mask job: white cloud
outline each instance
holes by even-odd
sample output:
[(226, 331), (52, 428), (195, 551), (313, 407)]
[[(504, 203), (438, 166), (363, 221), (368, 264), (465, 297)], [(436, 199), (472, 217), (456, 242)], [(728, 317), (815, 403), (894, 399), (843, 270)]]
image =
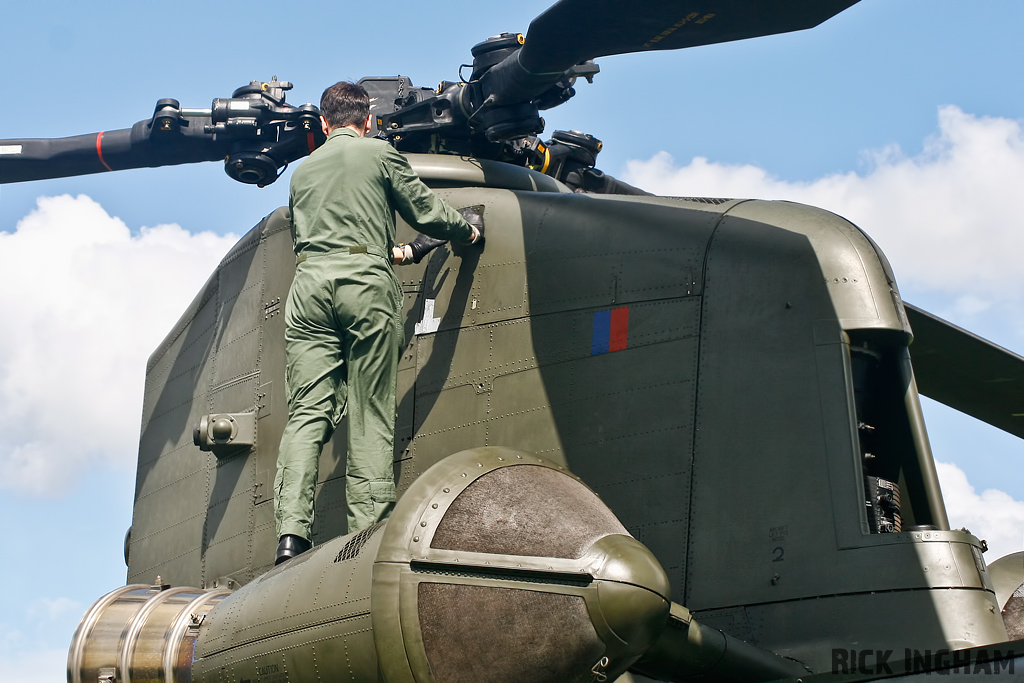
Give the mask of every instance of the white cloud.
[(70, 615), (76, 618), (85, 612), (85, 605), (75, 600), (62, 596), (55, 598), (39, 598), (30, 603), (27, 610), (28, 616), (32, 619), (45, 622), (60, 619)]
[(18, 223), (13, 233), (0, 232), (0, 314), (5, 319), (0, 336), (0, 487), (33, 494), (58, 493), (66, 489), (81, 469), (92, 461), (130, 467), (136, 456), (145, 364), (150, 353), (169, 330), (237, 237), (206, 232), (193, 235), (175, 224), (143, 228), (134, 236), (126, 225), (87, 196), (39, 197), (36, 209)]
[(0, 621), (0, 658), (6, 671), (18, 671), (17, 680), (29, 683), (39, 683), (64, 680), (66, 675), (67, 647), (86, 606), (78, 601), (62, 596), (54, 598), (38, 598), (31, 601), (22, 612), (8, 610), (5, 615), (9, 622)]
[(979, 494), (969, 482), (965, 472), (953, 464), (936, 462), (937, 470), (951, 528), (966, 528), (979, 538), (986, 540), (989, 550), (986, 554), (986, 560), (990, 563), (1002, 556), (1024, 550), (1024, 501), (1016, 500), (1002, 490), (988, 489)]
[(13, 649), (7, 652), (0, 651), (6, 672), (17, 672), (16, 680), (20, 683), (52, 683), (66, 680), (66, 665), (68, 656), (67, 651), (55, 648), (47, 649), (36, 649), (30, 646), (23, 648)]
[(865, 173), (838, 173), (809, 182), (788, 182), (771, 176), (768, 171), (754, 166), (718, 164), (699, 157), (681, 167), (664, 151), (646, 161), (629, 161), (623, 180), (658, 194), (786, 199), (822, 207), (844, 216), (867, 231), (887, 254), (902, 284), (960, 297), (953, 308), (968, 315), (981, 311), (994, 300), (1019, 300), (1024, 287), (1024, 269), (1020, 265), (1024, 242), (1024, 134), (1019, 121), (970, 115), (953, 106), (939, 108), (937, 133), (926, 141), (922, 154), (909, 158), (896, 146), (864, 154), (869, 168)]

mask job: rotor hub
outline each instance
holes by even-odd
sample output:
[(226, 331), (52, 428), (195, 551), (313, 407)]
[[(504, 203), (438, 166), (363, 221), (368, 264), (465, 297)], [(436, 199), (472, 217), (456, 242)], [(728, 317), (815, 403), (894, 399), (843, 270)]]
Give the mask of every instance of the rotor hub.
[(471, 53), (474, 59), (471, 80), (475, 81), (484, 73), (492, 67), (503, 60), (509, 55), (521, 48), (525, 41), (524, 35), (517, 33), (502, 33), (491, 37), (479, 43), (472, 48)]

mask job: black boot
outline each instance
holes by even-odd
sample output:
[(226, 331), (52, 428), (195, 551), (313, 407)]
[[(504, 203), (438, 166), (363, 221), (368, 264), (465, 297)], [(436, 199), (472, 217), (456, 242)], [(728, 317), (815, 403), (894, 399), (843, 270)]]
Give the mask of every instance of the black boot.
[(278, 565), (310, 549), (311, 547), (311, 542), (297, 535), (285, 534), (280, 539), (276, 554), (275, 565)]

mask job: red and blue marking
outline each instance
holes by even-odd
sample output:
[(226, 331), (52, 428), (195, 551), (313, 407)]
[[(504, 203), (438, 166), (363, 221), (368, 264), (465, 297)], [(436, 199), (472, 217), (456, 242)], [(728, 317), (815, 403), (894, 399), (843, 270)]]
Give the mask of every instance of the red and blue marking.
[(628, 343), (628, 328), (629, 306), (594, 312), (593, 317), (593, 323), (591, 355), (598, 355), (627, 349)]

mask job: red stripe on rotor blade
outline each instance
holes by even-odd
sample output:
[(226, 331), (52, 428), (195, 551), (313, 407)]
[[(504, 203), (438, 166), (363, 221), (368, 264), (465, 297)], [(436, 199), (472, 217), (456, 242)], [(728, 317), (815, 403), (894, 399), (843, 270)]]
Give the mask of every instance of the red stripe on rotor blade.
[(103, 165), (108, 171), (114, 171), (107, 163), (103, 158), (102, 147), (102, 142), (103, 132), (99, 132), (97, 135), (96, 144), (96, 150), (100, 161)]
[(619, 351), (627, 348), (629, 307), (621, 307), (611, 310), (611, 317), (609, 341), (609, 352)]
[(307, 135), (307, 142), (308, 148), (310, 152), (314, 151), (316, 147), (315, 144), (315, 138), (313, 133), (309, 132)]

